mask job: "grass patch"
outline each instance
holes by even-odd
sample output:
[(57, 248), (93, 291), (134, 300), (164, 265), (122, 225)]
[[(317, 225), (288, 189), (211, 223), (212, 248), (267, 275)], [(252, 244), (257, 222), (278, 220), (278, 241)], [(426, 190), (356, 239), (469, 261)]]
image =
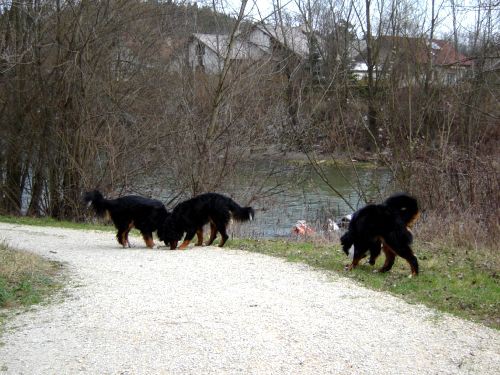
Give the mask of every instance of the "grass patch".
[(41, 303), (47, 297), (56, 291), (60, 289), (62, 285), (57, 281), (56, 277), (60, 272), (61, 264), (57, 262), (47, 260), (37, 255), (22, 251), (15, 250), (0, 242), (0, 309), (4, 309), (4, 313), (0, 315), (0, 328), (6, 316), (5, 312), (10, 309), (29, 306), (35, 304)]
[[(466, 254), (451, 249), (444, 245), (415, 244), (414, 248), (419, 260), (421, 274), (415, 278), (408, 278), (410, 269), (406, 261), (398, 257), (392, 270), (386, 274), (372, 273), (373, 267), (369, 265), (362, 265), (349, 273), (342, 270), (349, 260), (343, 253), (338, 245), (333, 245), (322, 242), (317, 243), (281, 240), (245, 240), (235, 239), (230, 242), (231, 247), (284, 258), (293, 262), (302, 262), (315, 267), (337, 272), (343, 276), (350, 278), (371, 289), (387, 292), (400, 296), (410, 303), (421, 303), (427, 306), (487, 325), (500, 330), (500, 287), (498, 270), (494, 266), (495, 262), (489, 263), (475, 252), (470, 251)], [(377, 260), (376, 267), (380, 267), (385, 259), (383, 253)]]

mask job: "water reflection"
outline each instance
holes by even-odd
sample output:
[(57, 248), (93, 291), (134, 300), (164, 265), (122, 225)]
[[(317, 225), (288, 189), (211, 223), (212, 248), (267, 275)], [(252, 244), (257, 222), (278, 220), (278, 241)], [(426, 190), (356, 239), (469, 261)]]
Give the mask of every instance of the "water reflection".
[[(258, 188), (258, 184), (263, 184), (262, 192), (269, 192), (268, 196), (260, 199), (251, 205), (256, 209), (256, 219), (253, 223), (232, 224), (232, 231), (235, 236), (256, 237), (270, 237), (289, 236), (292, 228), (298, 220), (305, 220), (319, 231), (326, 229), (328, 218), (336, 219), (353, 211), (351, 207), (356, 209), (364, 205), (366, 201), (379, 200), (380, 192), (386, 190), (390, 180), (390, 173), (384, 169), (360, 165), (359, 167), (334, 165), (325, 163), (319, 165), (319, 174), (308, 164), (279, 164), (275, 162), (263, 162), (256, 164), (244, 166), (233, 181), (227, 184), (226, 193), (236, 196), (241, 196), (243, 192)], [(340, 198), (334, 190), (340, 193), (345, 199)], [(260, 175), (260, 180), (254, 177)], [(249, 181), (253, 184), (249, 188)]]

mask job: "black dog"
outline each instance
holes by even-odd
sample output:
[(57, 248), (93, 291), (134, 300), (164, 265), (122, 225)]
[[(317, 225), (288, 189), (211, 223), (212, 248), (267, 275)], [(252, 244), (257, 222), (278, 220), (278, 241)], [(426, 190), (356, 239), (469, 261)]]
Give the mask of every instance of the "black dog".
[(392, 268), (397, 254), (410, 263), (412, 276), (418, 274), (419, 269), (418, 262), (411, 249), (412, 235), (410, 228), (418, 218), (419, 212), (417, 200), (409, 195), (401, 193), (389, 197), (384, 203), (368, 205), (353, 214), (352, 219), (349, 224), (348, 231), (340, 238), (344, 253), (349, 254), (349, 249), (354, 246), (352, 263), (345, 267), (350, 270), (357, 266), (360, 260), (365, 257), (367, 252), (370, 252), (369, 264), (374, 264), (382, 249), (386, 257), (385, 262), (379, 272), (387, 272)]
[(167, 216), (168, 212), (162, 202), (155, 200), (133, 195), (121, 197), (116, 199), (105, 199), (99, 191), (96, 190), (85, 193), (84, 200), (88, 206), (92, 205), (98, 216), (109, 216), (118, 230), (117, 237), (118, 241), (123, 247), (130, 246), (128, 239), (128, 233), (134, 227), (140, 231), (147, 246), (151, 249), (154, 245), (153, 238), (153, 232), (158, 230), (159, 226), (163, 223)]
[(197, 237), (196, 246), (201, 246), (203, 242), (203, 225), (210, 223), (211, 234), (207, 245), (211, 245), (215, 239), (218, 231), (221, 235), (222, 239), (219, 246), (223, 247), (228, 237), (226, 230), (228, 224), (231, 216), (238, 221), (254, 220), (254, 210), (250, 207), (242, 207), (228, 197), (215, 193), (205, 193), (180, 203), (166, 219), (158, 233), (160, 240), (164, 241), (166, 245), (169, 244), (172, 250), (176, 248), (179, 241), (186, 232), (184, 240), (179, 249), (185, 249), (196, 233)]

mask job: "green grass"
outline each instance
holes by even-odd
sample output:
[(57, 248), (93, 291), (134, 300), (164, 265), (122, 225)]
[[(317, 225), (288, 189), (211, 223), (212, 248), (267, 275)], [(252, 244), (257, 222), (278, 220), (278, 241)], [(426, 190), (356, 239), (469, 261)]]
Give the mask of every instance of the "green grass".
[[(362, 265), (350, 272), (344, 271), (344, 266), (350, 261), (341, 251), (339, 246), (322, 243), (300, 242), (281, 240), (233, 240), (227, 244), (232, 247), (284, 258), (293, 262), (302, 262), (318, 268), (334, 271), (372, 289), (391, 293), (401, 297), (411, 303), (421, 303), (427, 306), (487, 325), (500, 330), (500, 287), (498, 271), (478, 254), (471, 252), (467, 254), (442, 246), (432, 246), (416, 243), (414, 247), (420, 266), (420, 276), (409, 279), (410, 268), (404, 259), (397, 258), (396, 263), (391, 271), (383, 274), (372, 272), (374, 268), (369, 265)], [(378, 259), (375, 267), (380, 267), (384, 260), (383, 253)]]
[[(344, 267), (349, 261), (337, 244), (329, 244), (324, 241), (254, 240), (233, 239), (225, 246), (284, 258), (292, 262), (302, 262), (314, 267), (333, 271), (352, 279), (367, 287), (400, 296), (411, 303), (420, 303), (436, 309), (479, 322), (500, 330), (500, 277), (498, 267), (498, 255), (489, 251), (460, 249), (441, 244), (420, 243), (416, 241), (414, 248), (420, 263), (420, 276), (408, 279), (410, 272), (408, 264), (402, 258), (397, 258), (396, 263), (390, 272), (382, 274), (373, 272), (373, 266), (362, 265), (350, 272), (344, 272)], [(64, 222), (51, 219), (17, 218), (0, 216), (0, 222), (5, 222), (28, 225), (54, 226), (74, 229), (101, 230), (114, 231), (113, 226)], [(379, 258), (375, 267), (380, 267), (384, 260), (383, 253)]]
[(0, 309), (4, 310), (0, 314), (0, 328), (7, 314), (5, 313), (14, 308), (25, 307), (43, 302), (46, 298), (54, 292), (60, 289), (62, 285), (58, 279), (61, 268), (61, 264), (56, 262), (50, 261), (31, 253), (15, 250), (0, 242)]

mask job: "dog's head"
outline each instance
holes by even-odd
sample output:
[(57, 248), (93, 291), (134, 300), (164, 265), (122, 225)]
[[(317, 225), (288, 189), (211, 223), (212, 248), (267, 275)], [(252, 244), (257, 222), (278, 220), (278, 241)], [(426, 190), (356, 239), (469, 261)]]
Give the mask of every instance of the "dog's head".
[(399, 193), (391, 196), (384, 202), (384, 205), (397, 215), (403, 222), (406, 226), (411, 227), (418, 218), (419, 214), (419, 209), (417, 200), (413, 197), (407, 194), (403, 193)]
[(354, 240), (352, 236), (351, 232), (348, 231), (341, 236), (340, 240), (343, 252), (347, 255), (349, 255), (351, 247), (353, 246)]
[(353, 216), (352, 214), (342, 216), (336, 223), (337, 225), (340, 229), (346, 229), (348, 228)]
[(161, 225), (158, 230), (158, 238), (162, 241), (168, 246), (170, 245), (171, 249), (175, 249), (177, 243), (182, 237), (183, 233), (178, 227), (174, 218), (172, 214), (167, 212), (165, 219)]
[(86, 203), (88, 208), (92, 203), (96, 202), (101, 201), (104, 199), (102, 194), (97, 190), (92, 190), (94, 191), (89, 191), (85, 193), (84, 192), (83, 199), (84, 203)]
[(103, 217), (106, 213), (107, 211), (104, 204), (105, 200), (101, 192), (97, 190), (92, 190), (94, 191), (89, 191), (84, 194), (83, 197), (83, 201), (85, 204), (87, 209), (93, 208), (97, 214), (99, 216)]

